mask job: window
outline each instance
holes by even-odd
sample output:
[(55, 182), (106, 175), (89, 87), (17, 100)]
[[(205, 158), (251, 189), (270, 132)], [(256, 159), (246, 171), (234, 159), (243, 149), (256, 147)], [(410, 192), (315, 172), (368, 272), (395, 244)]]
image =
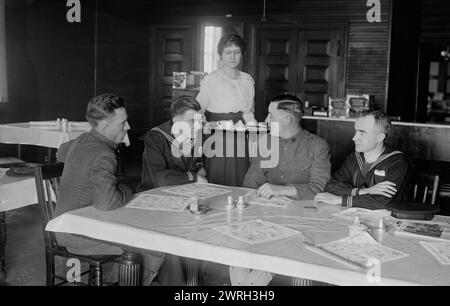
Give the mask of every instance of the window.
[(219, 56), (217, 52), (217, 46), (222, 35), (222, 27), (212, 26), (204, 26), (204, 35), (203, 62), (204, 72), (210, 73), (217, 69), (219, 60), (220, 60)]
[(0, 0), (0, 102), (7, 102), (7, 92), (6, 71), (6, 50), (5, 27), (5, 0)]

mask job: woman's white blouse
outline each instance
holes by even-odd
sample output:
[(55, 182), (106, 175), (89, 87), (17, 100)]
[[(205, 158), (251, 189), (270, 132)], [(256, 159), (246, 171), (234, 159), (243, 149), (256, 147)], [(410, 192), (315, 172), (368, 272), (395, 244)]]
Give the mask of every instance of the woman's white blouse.
[(255, 121), (254, 114), (254, 79), (248, 74), (240, 71), (237, 79), (229, 78), (225, 73), (220, 70), (216, 70), (203, 78), (197, 100), (200, 104), (202, 108), (202, 111), (207, 111), (215, 113), (224, 113), (237, 112), (241, 111), (245, 122)]

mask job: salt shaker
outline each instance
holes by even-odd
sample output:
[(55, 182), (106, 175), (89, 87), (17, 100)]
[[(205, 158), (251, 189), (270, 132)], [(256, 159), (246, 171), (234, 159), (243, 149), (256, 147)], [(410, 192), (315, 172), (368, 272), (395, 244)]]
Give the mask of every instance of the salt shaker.
[(68, 131), (67, 130), (67, 119), (63, 118), (61, 124), (63, 133), (64, 132)]
[(199, 201), (197, 197), (192, 197), (189, 202), (190, 204), (190, 210), (193, 212), (197, 212), (199, 207), (198, 206)]
[(237, 203), (236, 207), (237, 206), (239, 208), (244, 208), (245, 206), (245, 204), (243, 196), (239, 196)]
[(227, 208), (233, 208), (234, 206), (234, 200), (232, 196), (228, 196), (227, 198), (227, 202), (226, 204)]

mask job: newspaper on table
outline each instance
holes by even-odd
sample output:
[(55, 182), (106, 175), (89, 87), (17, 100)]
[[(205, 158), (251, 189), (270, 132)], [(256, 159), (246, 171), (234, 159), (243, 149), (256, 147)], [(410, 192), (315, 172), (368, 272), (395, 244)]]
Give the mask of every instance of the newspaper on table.
[(277, 207), (285, 207), (291, 203), (292, 201), (293, 200), (289, 198), (284, 196), (276, 196), (272, 197), (269, 199), (263, 197), (259, 197), (256, 190), (252, 191), (250, 191), (245, 194), (244, 197), (246, 203), (255, 205), (259, 205)]
[(443, 222), (428, 221), (414, 220), (396, 220), (393, 224), (395, 229), (395, 235), (402, 236), (424, 239), (426, 239), (445, 242), (446, 240), (450, 240), (450, 224)]
[(383, 209), (379, 210), (371, 210), (363, 208), (358, 208), (354, 207), (356, 208), (350, 208), (334, 213), (333, 216), (343, 219), (352, 221), (356, 218), (354, 217), (358, 217), (361, 219), (359, 220), (366, 219), (382, 219), (386, 217), (388, 217), (392, 214), (387, 210)]
[(254, 244), (266, 242), (275, 240), (282, 239), (295, 235), (299, 234), (299, 232), (277, 224), (264, 221), (260, 219), (240, 223), (227, 225), (218, 227), (213, 227), (213, 229), (217, 231), (226, 235), (245, 242), (250, 244)]
[(383, 263), (403, 258), (408, 256), (408, 254), (383, 245), (374, 240), (372, 236), (366, 232), (362, 232), (361, 234), (354, 236), (350, 236), (339, 240), (317, 245), (319, 247), (339, 256), (363, 266), (368, 267), (370, 260), (376, 259)]
[(197, 183), (192, 183), (194, 184), (189, 184), (173, 187), (163, 190), (165, 192), (173, 194), (180, 195), (186, 197), (196, 197), (200, 199), (206, 199), (220, 195), (226, 194), (231, 192), (231, 190), (223, 188), (214, 187), (207, 184)]
[(430, 253), (443, 265), (450, 265), (450, 242), (430, 242), (420, 241), (420, 244)]
[(132, 208), (150, 210), (168, 211), (177, 212), (183, 212), (189, 204), (189, 198), (180, 197), (172, 196), (168, 196), (148, 194), (140, 194), (129, 203), (125, 207)]

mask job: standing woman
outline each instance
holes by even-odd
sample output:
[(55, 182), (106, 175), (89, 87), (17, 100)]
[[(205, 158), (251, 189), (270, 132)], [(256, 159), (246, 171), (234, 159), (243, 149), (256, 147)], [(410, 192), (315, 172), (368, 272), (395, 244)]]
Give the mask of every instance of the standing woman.
[[(202, 81), (200, 90), (197, 99), (200, 104), (208, 122), (213, 122), (225, 120), (231, 120), (235, 123), (242, 121), (247, 124), (256, 122), (254, 115), (254, 80), (250, 75), (239, 70), (239, 66), (246, 49), (243, 39), (238, 35), (231, 34), (221, 38), (218, 45), (218, 51), (221, 61), (221, 67), (217, 70), (206, 76)], [(213, 183), (231, 186), (242, 186), (243, 179), (249, 166), (248, 154), (246, 153), (244, 157), (238, 157), (236, 136), (233, 132), (217, 131), (210, 137), (215, 137), (216, 141), (223, 141), (224, 145), (223, 157), (211, 157), (206, 160), (206, 169), (208, 181)], [(225, 157), (226, 150), (225, 146), (226, 138), (230, 139), (233, 136), (234, 144), (234, 157)]]

